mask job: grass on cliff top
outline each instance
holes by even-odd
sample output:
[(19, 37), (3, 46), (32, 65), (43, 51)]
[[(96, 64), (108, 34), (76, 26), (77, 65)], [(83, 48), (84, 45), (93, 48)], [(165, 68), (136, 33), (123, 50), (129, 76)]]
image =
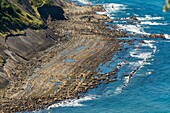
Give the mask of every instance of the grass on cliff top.
[(5, 36), (11, 33), (14, 33), (24, 29), (24, 28), (28, 28), (28, 27), (36, 29), (41, 28), (43, 25), (43, 21), (40, 19), (39, 19), (23, 10), (17, 7), (9, 2), (5, 0), (0, 0), (0, 34), (1, 36)]
[[(38, 11), (38, 8), (43, 6), (44, 5), (49, 4), (47, 5), (52, 5), (53, 4), (52, 0), (25, 0), (27, 1), (31, 4), (32, 8), (34, 11), (37, 17), (40, 18), (40, 15)], [(18, 3), (22, 5), (22, 2), (24, 1), (20, 0), (16, 0)]]
[(32, 5), (36, 7), (40, 7), (46, 4), (50, 4), (48, 5), (52, 4), (51, 0), (30, 0), (31, 4)]
[(46, 4), (51, 5), (52, 4), (51, 0), (30, 0), (30, 2), (34, 11), (35, 11), (36, 15), (40, 18), (40, 15), (38, 11), (38, 8), (41, 7)]

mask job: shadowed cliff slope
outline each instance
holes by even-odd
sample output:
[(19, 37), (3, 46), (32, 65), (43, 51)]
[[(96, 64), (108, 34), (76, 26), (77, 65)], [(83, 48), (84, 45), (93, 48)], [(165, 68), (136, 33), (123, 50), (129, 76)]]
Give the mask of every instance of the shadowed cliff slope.
[[(12, 33), (12, 34), (16, 33), (15, 34), (20, 31), (27, 28), (32, 28), (37, 29), (43, 27), (43, 23), (41, 19), (36, 17), (36, 16), (33, 15), (33, 12), (32, 14), (27, 12), (27, 11), (22, 9), (17, 3), (16, 1), (15, 3), (12, 1), (0, 0), (1, 3), (0, 8), (0, 31), (1, 35), (6, 36), (6, 35)], [(29, 7), (26, 9), (30, 9)]]
[(53, 6), (45, 5), (39, 8), (38, 9), (38, 10), (40, 14), (42, 19), (45, 21), (48, 19), (49, 15), (51, 16), (52, 20), (66, 20), (66, 18), (64, 16), (64, 12), (62, 8), (58, 6)]
[(5, 87), (13, 77), (10, 76), (14, 73), (15, 73), (15, 69), (14, 68), (16, 63), (24, 63), (30, 60), (35, 54), (36, 53), (49, 47), (55, 44), (59, 39), (58, 35), (53, 33), (54, 32), (47, 27), (46, 22), (49, 16), (51, 16), (51, 20), (65, 20), (64, 13), (63, 9), (60, 6), (60, 1), (58, 0), (0, 0), (0, 75), (1, 79), (0, 84), (0, 89)]

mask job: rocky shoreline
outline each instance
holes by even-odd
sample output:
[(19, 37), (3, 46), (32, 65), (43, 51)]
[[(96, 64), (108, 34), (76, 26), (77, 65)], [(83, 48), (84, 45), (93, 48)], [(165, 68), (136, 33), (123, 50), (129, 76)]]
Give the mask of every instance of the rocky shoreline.
[[(106, 15), (99, 15), (94, 12), (103, 10), (101, 6), (78, 6), (72, 3), (64, 2), (64, 6), (62, 7), (64, 11), (64, 16), (68, 19), (64, 20), (52, 20), (48, 17), (47, 23), (51, 32), (55, 34), (47, 35), (56, 43), (52, 43), (52, 46), (45, 50), (37, 53), (33, 58), (27, 54), (19, 53), (29, 57), (21, 59), (20, 57), (16, 57), (8, 59), (4, 67), (11, 69), (7, 64), (9, 63), (13, 70), (14, 71), (8, 73), (9, 77), (11, 80), (9, 85), (4, 89), (0, 91), (1, 104), (0, 109), (1, 112), (13, 112), (30, 111), (42, 109), (46, 108), (50, 105), (54, 103), (62, 100), (74, 98), (78, 98), (89, 89), (97, 87), (98, 84), (112, 82), (116, 80), (115, 70), (109, 74), (98, 74), (95, 70), (100, 64), (108, 61), (113, 53), (115, 51), (119, 50), (120, 46), (118, 42), (114, 37), (115, 35), (119, 36), (119, 33), (106, 28), (105, 22), (112, 22)], [(51, 38), (56, 36), (60, 38)], [(7, 51), (9, 54), (11, 53)]]
[[(113, 22), (108, 16), (104, 15), (99, 15), (94, 12), (99, 11), (103, 11), (102, 6), (79, 6), (69, 2), (62, 1), (62, 5), (60, 4), (64, 12), (65, 20), (53, 20), (49, 17), (47, 21), (48, 29), (44, 30), (38, 31), (38, 34), (42, 34), (41, 37), (37, 37), (40, 41), (43, 36), (42, 44), (40, 42), (38, 46), (32, 48), (32, 52), (29, 48), (23, 48), (23, 51), (19, 52), (18, 54), (14, 54), (9, 51), (6, 51), (10, 57), (16, 55), (17, 57), (12, 57), (7, 59), (5, 65), (4, 63), (3, 69), (6, 69), (7, 75), (10, 80), (10, 84), (4, 89), (0, 89), (0, 112), (14, 112), (31, 111), (44, 109), (54, 103), (67, 99), (78, 98), (82, 96), (89, 89), (97, 87), (100, 84), (105, 84), (116, 81), (117, 77), (116, 73), (122, 65), (118, 64), (111, 72), (103, 74), (98, 73), (96, 70), (99, 66), (110, 60), (115, 51), (121, 51), (122, 43), (133, 43), (133, 39), (129, 41), (117, 40), (118, 37), (127, 37), (132, 36), (136, 37), (136, 34), (129, 34), (120, 30), (115, 29), (111, 30), (108, 27), (104, 22)], [(155, 37), (165, 38), (163, 34), (157, 35), (146, 36), (148, 35), (141, 35), (141, 37), (148, 38), (157, 38)], [(27, 40), (23, 40), (26, 44), (38, 42), (31, 36), (35, 36), (37, 35), (28, 36), (33, 38), (33, 42), (28, 42)], [(27, 29), (26, 32), (28, 34), (36, 34), (37, 32)], [(9, 41), (9, 48), (14, 46), (10, 45), (14, 40), (12, 39), (16, 36), (12, 36)], [(41, 44), (46, 50), (41, 48), (37, 49)], [(19, 49), (14, 48), (15, 53), (17, 53)], [(21, 41), (24, 36), (18, 36)], [(21, 54), (26, 57), (18, 57)], [(113, 28), (115, 26), (108, 26)], [(129, 76), (131, 78), (133, 74)], [(133, 72), (135, 73), (138, 69)]]

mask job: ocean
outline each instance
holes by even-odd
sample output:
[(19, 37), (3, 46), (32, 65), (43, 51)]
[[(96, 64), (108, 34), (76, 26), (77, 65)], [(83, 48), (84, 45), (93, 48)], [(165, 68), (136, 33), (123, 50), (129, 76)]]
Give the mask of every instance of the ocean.
[[(141, 34), (160, 33), (166, 34), (166, 39), (146, 39), (137, 37), (133, 45), (125, 44), (121, 52), (117, 52), (113, 56), (112, 60), (100, 66), (102, 70), (101, 73), (109, 72), (118, 63), (124, 64), (123, 65), (118, 72), (118, 81), (112, 83), (100, 85), (98, 88), (94, 89), (88, 91), (83, 98), (66, 101), (50, 106), (48, 109), (41, 111), (35, 111), (37, 112), (44, 113), (48, 112), (49, 113), (170, 113), (170, 39), (170, 11), (163, 13), (163, 5), (165, 5), (165, 0), (88, 0), (74, 0), (74, 2), (78, 4), (85, 5), (89, 3), (93, 5), (100, 4), (104, 6), (107, 12), (96, 12), (102, 14), (106, 14), (115, 21), (112, 24), (118, 25), (120, 29), (124, 29), (129, 32), (133, 32)], [(128, 18), (131, 16), (135, 16), (142, 22), (135, 24), (129, 24), (128, 21), (122, 20), (118, 20), (118, 18)], [(139, 69), (134, 75), (131, 79), (123, 75), (132, 73), (137, 67)], [(114, 60), (117, 56), (121, 56), (116, 61)]]

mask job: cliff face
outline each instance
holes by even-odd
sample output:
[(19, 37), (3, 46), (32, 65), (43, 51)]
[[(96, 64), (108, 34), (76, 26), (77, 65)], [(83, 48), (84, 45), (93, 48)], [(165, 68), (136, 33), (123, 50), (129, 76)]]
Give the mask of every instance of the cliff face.
[[(0, 35), (4, 37), (10, 34), (17, 34), (23, 30), (27, 28), (38, 29), (44, 28), (48, 27), (44, 24), (44, 18), (40, 18), (42, 17), (42, 14), (46, 14), (49, 13), (47, 16), (52, 12), (56, 12), (54, 10), (59, 10), (60, 12), (58, 12), (57, 16), (59, 17), (62, 16), (63, 12), (61, 12), (62, 10), (60, 7), (55, 7), (54, 4), (60, 6), (60, 2), (57, 2), (58, 0), (19, 0), (0, 0)], [(53, 11), (50, 11), (50, 9), (54, 9)], [(42, 9), (46, 8), (46, 10), (44, 10)], [(41, 15), (40, 13), (39, 11), (41, 11)], [(45, 6), (47, 7), (44, 7)]]
[(43, 21), (39, 18), (33, 15), (34, 13), (29, 12), (30, 10), (30, 5), (24, 6), (22, 6), (26, 8), (25, 9), (21, 7), (22, 5), (15, 1), (13, 1), (1, 0), (0, 11), (0, 35), (5, 37), (6, 36), (9, 34), (16, 34), (24, 29), (28, 28), (32, 28), (36, 29), (41, 28), (44, 26), (43, 23)]
[[(59, 40), (59, 36), (53, 33), (53, 31), (49, 29), (47, 25), (45, 24), (50, 14), (52, 19), (58, 20), (65, 19), (64, 14), (64, 12), (58, 3), (61, 3), (57, 0), (52, 0), (54, 1), (48, 0), (0, 0), (0, 79), (1, 77), (0, 85), (0, 89), (5, 87), (13, 77), (14, 76), (10, 76), (15, 73), (15, 64), (18, 63), (24, 63), (30, 60), (36, 53), (49, 47), (54, 44)], [(56, 14), (55, 11), (53, 11), (56, 10)]]

